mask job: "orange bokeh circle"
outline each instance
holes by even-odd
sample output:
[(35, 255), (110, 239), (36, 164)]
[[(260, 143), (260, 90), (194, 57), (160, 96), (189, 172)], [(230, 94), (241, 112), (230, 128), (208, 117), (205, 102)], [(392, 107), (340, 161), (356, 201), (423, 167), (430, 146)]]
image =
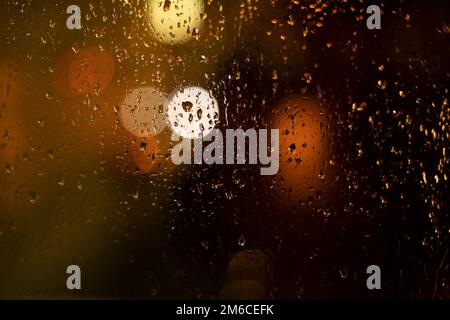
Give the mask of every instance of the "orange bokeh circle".
[(170, 157), (170, 133), (166, 130), (156, 136), (152, 136), (141, 138), (133, 137), (129, 138), (127, 145), (128, 160), (127, 165), (127, 169), (128, 173), (136, 175), (145, 174), (155, 174), (169, 172), (175, 167)]
[(70, 50), (62, 54), (62, 55), (55, 64), (53, 81), (58, 91), (63, 94), (70, 97), (80, 94), (94, 94), (99, 91), (104, 90), (110, 83), (114, 75), (115, 65), (113, 58), (110, 54), (99, 47), (90, 47), (81, 49), (77, 52)]
[(330, 165), (331, 154), (330, 149), (330, 124), (324, 108), (317, 99), (306, 96), (290, 96), (282, 100), (276, 108), (272, 121), (274, 128), (278, 128), (280, 133), (279, 149), (280, 153), (279, 177), (285, 198), (285, 203), (291, 205), (330, 195), (330, 188), (333, 183), (332, 172)]

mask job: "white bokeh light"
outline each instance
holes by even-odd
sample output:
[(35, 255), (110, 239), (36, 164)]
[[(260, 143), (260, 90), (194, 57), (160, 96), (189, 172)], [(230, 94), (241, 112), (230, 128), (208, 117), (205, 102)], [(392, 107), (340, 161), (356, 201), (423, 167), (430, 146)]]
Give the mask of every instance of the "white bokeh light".
[(176, 90), (170, 95), (167, 106), (168, 112), (168, 117), (172, 130), (179, 136), (191, 139), (203, 137), (207, 136), (215, 127), (219, 120), (219, 109), (217, 101), (209, 92), (202, 88), (198, 87), (188, 87), (181, 90)]
[(172, 44), (178, 44), (186, 42), (192, 39), (192, 36), (198, 34), (202, 24), (202, 16), (204, 9), (204, 4), (203, 0), (148, 0), (149, 12), (149, 22), (155, 37), (163, 43)]
[(160, 132), (168, 125), (167, 113), (164, 104), (165, 96), (155, 88), (149, 87), (144, 87), (135, 89), (128, 93), (120, 109), (120, 113), (122, 124), (129, 132), (138, 137), (147, 137), (158, 134)]

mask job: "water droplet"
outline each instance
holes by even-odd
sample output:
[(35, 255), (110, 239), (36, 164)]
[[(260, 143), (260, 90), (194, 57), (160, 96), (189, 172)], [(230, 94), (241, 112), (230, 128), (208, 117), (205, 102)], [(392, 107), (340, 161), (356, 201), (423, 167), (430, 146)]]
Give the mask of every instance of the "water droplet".
[(201, 241), (201, 244), (204, 249), (208, 250), (209, 248), (209, 242), (205, 240)]
[(189, 112), (191, 111), (193, 106), (192, 102), (188, 101), (184, 101), (183, 103), (182, 101), (182, 107), (185, 112)]
[(290, 153), (294, 153), (296, 149), (296, 147), (295, 143), (292, 143), (289, 147), (289, 151)]
[(165, 12), (169, 11), (171, 5), (171, 1), (167, 0), (165, 0), (163, 5), (163, 9)]
[(245, 246), (246, 240), (244, 235), (242, 234), (241, 234), (238, 240), (238, 245), (242, 247)]
[(273, 80), (277, 80), (278, 78), (277, 70), (273, 70), (272, 73), (272, 78)]
[(30, 192), (28, 196), (29, 196), (29, 200), (32, 204), (36, 204), (38, 202), (39, 198), (39, 197), (38, 193), (37, 193), (33, 191), (31, 192)]
[(387, 85), (387, 81), (385, 80), (378, 80), (377, 85), (378, 88), (382, 90), (385, 90)]

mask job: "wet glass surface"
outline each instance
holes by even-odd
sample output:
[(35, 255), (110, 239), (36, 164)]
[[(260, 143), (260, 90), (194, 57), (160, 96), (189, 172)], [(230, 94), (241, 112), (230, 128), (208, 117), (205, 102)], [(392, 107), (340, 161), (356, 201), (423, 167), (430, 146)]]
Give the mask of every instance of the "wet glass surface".
[[(0, 18), (0, 298), (119, 298), (180, 299), (253, 298), (272, 299), (375, 298), (449, 299), (449, 225), (450, 109), (448, 102), (449, 64), (449, 5), (443, 2), (399, 1), (382, 4), (382, 30), (367, 30), (365, 1), (235, 0), (148, 0), (76, 1), (81, 10), (81, 29), (68, 30), (66, 10), (74, 1), (1, 0)], [(228, 164), (175, 164), (171, 156), (177, 142), (171, 140), (173, 131), (188, 140), (201, 133), (205, 135), (218, 128), (224, 135), (227, 129), (279, 129), (279, 171), (273, 175), (261, 175), (262, 163)], [(71, 291), (66, 288), (66, 267), (77, 264), (82, 270), (82, 291)], [(382, 290), (367, 290), (367, 266), (375, 264), (382, 270)]]

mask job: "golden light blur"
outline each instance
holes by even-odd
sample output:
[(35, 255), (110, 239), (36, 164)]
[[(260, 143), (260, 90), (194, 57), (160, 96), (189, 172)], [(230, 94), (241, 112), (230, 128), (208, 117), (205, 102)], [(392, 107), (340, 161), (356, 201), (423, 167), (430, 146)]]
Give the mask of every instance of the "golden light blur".
[(202, 16), (204, 8), (203, 0), (148, 0), (149, 14), (149, 20), (150, 26), (154, 34), (155, 38), (163, 43), (170, 44), (179, 44), (184, 43), (190, 40), (199, 33), (202, 25)]

